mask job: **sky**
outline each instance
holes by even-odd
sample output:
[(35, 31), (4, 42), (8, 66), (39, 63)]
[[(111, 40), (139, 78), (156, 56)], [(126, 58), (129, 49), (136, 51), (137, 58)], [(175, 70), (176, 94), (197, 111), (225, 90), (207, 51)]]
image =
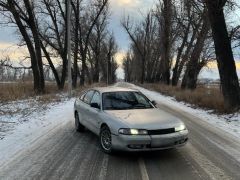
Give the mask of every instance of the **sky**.
[(118, 78), (123, 79), (124, 79), (124, 72), (122, 68), (121, 67), (122, 61), (125, 54), (129, 47), (130, 42), (128, 36), (124, 30), (121, 26), (120, 22), (124, 17), (129, 15), (134, 21), (137, 21), (141, 19), (143, 13), (144, 14), (145, 13), (153, 7), (156, 1), (157, 0), (110, 0), (111, 13), (110, 24), (110, 29), (114, 32), (116, 40), (118, 44), (119, 48), (119, 50), (116, 56), (116, 59), (120, 67), (118, 68), (117, 73)]
[[(118, 78), (124, 78), (124, 74), (121, 66), (122, 60), (125, 54), (129, 47), (130, 42), (128, 36), (124, 30), (121, 26), (120, 22), (123, 17), (129, 15), (135, 22), (140, 20), (145, 13), (149, 10), (154, 7), (155, 3), (159, 0), (110, 0), (110, 5), (111, 15), (109, 23), (109, 29), (114, 32), (116, 40), (118, 44), (119, 48), (118, 52), (116, 55), (116, 59), (120, 67), (117, 71)], [(18, 47), (15, 45), (19, 42), (19, 38), (16, 34), (14, 29), (9, 27), (0, 27), (0, 56), (1, 58), (9, 55), (11, 59), (22, 59), (27, 54), (27, 50), (23, 47)], [(205, 68), (200, 75), (201, 78), (209, 78), (218, 79), (219, 77), (217, 69), (216, 64), (211, 64), (209, 68)], [(240, 71), (240, 63), (237, 64)], [(238, 71), (239, 76), (240, 78), (240, 73)]]
[(154, 5), (155, 0), (110, 0), (111, 14), (110, 25), (110, 29), (112, 29), (115, 33), (117, 41), (119, 45), (123, 50), (127, 50), (128, 49), (129, 41), (128, 37), (123, 28), (121, 27), (120, 22), (123, 17), (128, 15), (132, 18), (137, 21), (138, 20), (143, 16), (141, 14), (147, 13), (145, 12), (155, 6)]

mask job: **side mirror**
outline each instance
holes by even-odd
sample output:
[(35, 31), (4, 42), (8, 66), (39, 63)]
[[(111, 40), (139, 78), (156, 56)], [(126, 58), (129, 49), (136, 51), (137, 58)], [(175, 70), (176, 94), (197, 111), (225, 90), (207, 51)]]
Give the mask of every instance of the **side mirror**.
[(157, 105), (156, 101), (151, 101), (151, 102), (155, 107)]
[(95, 103), (91, 103), (90, 106), (93, 108), (100, 109), (100, 108), (99, 104)]

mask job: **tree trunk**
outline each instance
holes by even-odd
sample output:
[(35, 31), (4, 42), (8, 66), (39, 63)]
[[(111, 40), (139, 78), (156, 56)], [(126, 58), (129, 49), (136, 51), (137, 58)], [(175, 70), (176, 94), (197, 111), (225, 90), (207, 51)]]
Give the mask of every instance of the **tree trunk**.
[(220, 77), (221, 80), (222, 90), (225, 102), (225, 107), (230, 110), (237, 108), (239, 108), (240, 104), (240, 90), (238, 78), (236, 71), (236, 67), (231, 46), (231, 43), (229, 38), (224, 15), (223, 8), (224, 7), (218, 7), (217, 2), (219, 1), (213, 0), (206, 0), (206, 2), (208, 10), (208, 14), (210, 21), (212, 29), (213, 37), (214, 41), (217, 60)]
[[(194, 72), (192, 68), (190, 71), (192, 72), (185, 73), (182, 81), (181, 88), (183, 89), (187, 89), (185, 88), (192, 90), (196, 89), (197, 85), (197, 82), (199, 74), (202, 68), (200, 65), (196, 65), (198, 66), (194, 68)], [(188, 75), (191, 74), (191, 76)]]
[(99, 68), (99, 59), (100, 58), (96, 57), (96, 62), (94, 63), (96, 63), (94, 72), (93, 81), (94, 83), (98, 83), (99, 81), (99, 71), (100, 73)]
[(80, 13), (80, 4), (79, 0), (77, 0), (76, 8), (74, 4), (73, 3), (73, 7), (75, 14), (75, 22), (74, 39), (74, 58), (73, 71), (72, 76), (73, 76), (72, 80), (72, 84), (73, 88), (76, 88), (77, 86), (78, 70), (79, 72), (78, 65), (78, 58), (79, 42), (79, 28), (80, 22), (78, 21), (80, 21), (79, 17)]
[(80, 79), (80, 86), (84, 86), (85, 82), (86, 67), (86, 57), (84, 54), (82, 57), (82, 67)]
[[(62, 48), (60, 49), (60, 53), (59, 53), (62, 59), (62, 66), (61, 79), (60, 90), (63, 90), (64, 88), (66, 79), (68, 72), (67, 73), (68, 67), (68, 56), (67, 51), (68, 45), (67, 47), (68, 35), (67, 26), (66, 27), (65, 25), (65, 30), (64, 34), (65, 32), (64, 44), (64, 48)], [(66, 25), (67, 25), (67, 16), (63, 16), (65, 21), (64, 21)], [(67, 11), (68, 9), (66, 5), (65, 10), (65, 11), (67, 15)], [(65, 1), (65, 4), (67, 4), (67, 1)]]
[(142, 72), (141, 77), (141, 84), (143, 84), (145, 80), (145, 58), (142, 58), (142, 67), (141, 74)]
[(67, 54), (65, 54), (65, 56), (63, 58), (62, 71), (61, 76), (62, 74), (61, 79), (60, 90), (63, 90), (64, 88), (67, 75), (67, 66), (68, 68), (67, 64), (68, 66)]
[(46, 49), (42, 43), (41, 41), (41, 45), (43, 52), (44, 53), (47, 60), (54, 76), (55, 80), (57, 84), (57, 86), (60, 91), (61, 87), (60, 89), (61, 86), (61, 83), (59, 78), (58, 73), (52, 61), (50, 56), (49, 55), (49, 54)]
[(164, 28), (163, 41), (163, 54), (161, 60), (161, 64), (160, 69), (161, 67), (160, 73), (161, 71), (160, 81), (162, 81), (164, 83), (169, 85), (170, 83), (170, 52), (171, 46), (170, 48), (171, 42), (170, 44), (171, 38), (171, 29), (172, 11), (172, 1), (170, 0), (165, 0), (163, 1), (164, 5), (163, 15), (164, 19), (164, 25), (163, 30)]
[[(191, 22), (189, 22), (187, 28), (184, 33), (184, 35), (181, 46), (179, 47), (177, 56), (176, 63), (173, 69), (172, 85), (175, 86), (177, 86), (179, 79), (178, 72), (180, 64), (180, 60), (182, 56), (183, 51), (188, 39), (190, 29), (191, 25)], [(191, 17), (189, 21), (191, 21), (192, 18)]]
[(100, 71), (99, 67), (100, 59), (99, 60), (100, 56), (100, 50), (101, 46), (100, 48), (101, 44), (100, 45), (101, 41), (100, 43), (101, 39), (100, 41), (100, 35), (98, 35), (98, 36), (95, 47), (95, 67), (93, 77), (93, 81), (94, 83), (98, 83), (99, 81), (99, 75)]
[(24, 0), (24, 3), (26, 7), (27, 12), (29, 16), (29, 22), (28, 22), (33, 36), (35, 47), (35, 54), (38, 66), (39, 76), (39, 86), (37, 90), (37, 93), (44, 93), (45, 85), (44, 76), (43, 67), (42, 58), (41, 47), (39, 34), (38, 29), (36, 22), (35, 15), (33, 13), (33, 8), (29, 1), (30, 0)]

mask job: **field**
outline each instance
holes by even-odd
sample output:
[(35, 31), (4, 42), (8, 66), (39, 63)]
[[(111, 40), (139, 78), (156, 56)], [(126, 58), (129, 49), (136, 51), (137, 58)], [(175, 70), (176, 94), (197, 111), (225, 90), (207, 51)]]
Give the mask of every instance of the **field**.
[(213, 110), (218, 113), (225, 113), (227, 112), (225, 108), (224, 107), (224, 100), (220, 90), (217, 86), (213, 85), (203, 86), (205, 85), (200, 85), (197, 89), (193, 91), (189, 90), (183, 90), (179, 87), (167, 86), (168, 85), (158, 84), (145, 84), (140, 86), (142, 86), (142, 87), (159, 92), (165, 95), (173, 97), (178, 101), (182, 101), (190, 104), (194, 107), (201, 107), (201, 108), (209, 110)]
[[(179, 87), (175, 87), (169, 86), (162, 84), (143, 84), (142, 87), (159, 92), (165, 95), (173, 97), (178, 101), (182, 101), (190, 104), (194, 107), (200, 107), (207, 110), (213, 110), (218, 113), (225, 113), (227, 112), (224, 106), (224, 102), (223, 97), (218, 86), (214, 85), (209, 85), (207, 86), (203, 85), (199, 85), (195, 91), (187, 90), (183, 90)], [(12, 83), (0, 83), (1, 88), (0, 89), (0, 103), (8, 102), (25, 99), (32, 98), (39, 100), (41, 102), (45, 103), (56, 101), (61, 101), (59, 94), (66, 94), (67, 90), (66, 87), (63, 91), (59, 91), (54, 83), (48, 82), (46, 84), (46, 93), (41, 96), (36, 96), (33, 90), (33, 86), (31, 82), (16, 82)], [(82, 90), (95, 86), (106, 86), (106, 84), (100, 83), (99, 84), (87, 85), (83, 87), (79, 87), (73, 91), (73, 96), (77, 96)]]
[[(12, 82), (6, 83), (0, 82), (0, 103), (26, 99), (31, 98), (37, 97), (40, 101), (47, 101), (45, 102), (51, 101), (58, 100), (59, 96), (57, 95), (68, 92), (67, 91), (66, 87), (63, 91), (59, 91), (57, 87), (54, 83), (48, 82), (46, 84), (46, 92), (44, 95), (40, 96), (36, 96), (36, 95), (33, 90), (33, 86), (32, 82)], [(93, 86), (103, 86), (106, 84), (100, 83), (98, 84), (88, 85), (81, 87), (79, 87), (73, 91), (73, 96), (77, 96), (79, 93), (85, 89), (89, 88)], [(67, 87), (67, 84), (64, 86)]]

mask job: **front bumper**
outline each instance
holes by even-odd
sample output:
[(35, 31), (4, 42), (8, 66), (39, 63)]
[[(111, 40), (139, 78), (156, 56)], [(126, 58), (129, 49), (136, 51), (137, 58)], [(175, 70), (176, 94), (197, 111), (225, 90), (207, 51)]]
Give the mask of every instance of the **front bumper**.
[(168, 134), (160, 135), (135, 135), (137, 136), (131, 135), (112, 135), (112, 145), (114, 149), (116, 149), (126, 151), (147, 151), (160, 150), (173, 148), (180, 147), (186, 144), (188, 139), (188, 130), (184, 130), (184, 131)]

